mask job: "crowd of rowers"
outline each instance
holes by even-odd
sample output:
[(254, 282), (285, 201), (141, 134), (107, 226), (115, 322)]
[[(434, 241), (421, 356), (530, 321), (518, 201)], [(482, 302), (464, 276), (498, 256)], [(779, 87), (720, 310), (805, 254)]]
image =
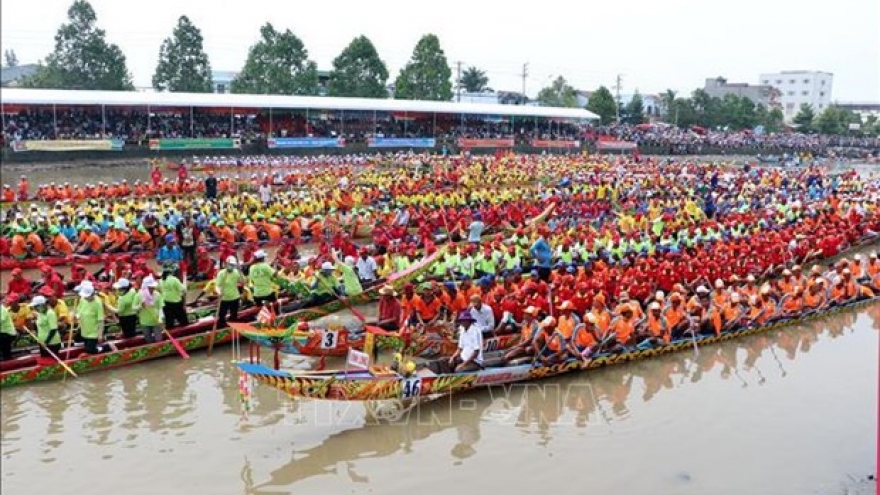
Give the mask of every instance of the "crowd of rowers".
[(548, 366), (574, 357), (588, 362), (594, 355), (650, 348), (683, 339), (696, 339), (806, 316), (880, 294), (880, 262), (875, 251), (865, 258), (859, 255), (833, 263), (826, 270), (817, 264), (805, 272), (800, 265), (782, 269), (761, 283), (752, 274), (742, 279), (732, 275), (729, 283), (717, 278), (711, 286), (699, 280), (691, 284), (675, 283), (670, 291), (658, 290), (649, 297), (636, 299), (624, 290), (616, 294), (592, 290), (589, 280), (601, 277), (610, 270), (606, 266), (553, 271), (545, 282), (535, 270), (528, 279), (517, 273), (499, 279), (488, 277), (473, 286), (467, 278), (461, 282), (427, 283), (417, 288), (410, 283), (399, 296), (390, 286), (380, 289), (379, 315), (373, 323), (387, 330), (399, 330), (409, 339), (413, 333), (438, 332), (445, 333), (450, 326), (458, 326), (458, 347), (448, 364), (457, 371), (479, 370), (483, 364), (484, 339), (511, 333), (520, 333), (519, 343), (505, 353), (502, 362), (530, 361)]
[[(379, 242), (369, 248), (359, 248), (344, 234), (335, 233), (306, 267), (299, 266), (295, 242), (284, 244), (270, 264), (253, 242), (246, 249), (246, 256), (239, 257), (232, 246), (222, 247), (218, 258), (211, 258), (206, 249), (196, 249), (200, 262), (184, 264), (185, 238), (166, 230), (161, 252), (176, 253), (170, 264), (214, 280), (207, 292), (215, 292), (221, 303), (221, 318), (236, 318), (242, 293), (259, 303), (274, 300), (278, 286), (306, 288), (303, 303), (312, 304), (354, 294), (396, 271), (401, 271), (436, 249), (436, 233), (453, 220), (468, 244), (450, 244), (440, 261), (429, 268), (427, 276), (437, 280), (480, 280), (477, 286), (496, 283), (495, 277), (515, 277), (536, 270), (536, 279), (547, 280), (554, 273), (567, 281), (557, 292), (576, 291), (613, 303), (626, 291), (631, 299), (646, 302), (658, 290), (670, 294), (678, 284), (708, 284), (716, 279), (728, 284), (751, 275), (760, 278), (776, 273), (783, 264), (831, 256), (880, 232), (877, 204), (878, 182), (851, 175), (830, 177), (816, 170), (732, 172), (710, 167), (600, 162), (581, 157), (550, 158), (534, 161), (512, 157), (507, 161), (483, 158), (457, 172), (465, 185), (450, 190), (413, 189), (414, 176), (399, 179), (416, 193), (392, 197), (395, 209), (388, 208), (389, 227), (377, 229)], [(173, 268), (157, 276), (144, 260), (108, 259), (99, 276), (77, 269), (68, 283), (49, 265), (40, 266), (42, 281), (30, 281), (19, 270), (11, 278), (3, 318), (2, 347), (6, 358), (9, 342), (33, 320), (28, 300), (34, 293), (46, 299), (46, 306), (59, 307), (65, 289), (77, 285), (82, 301), (99, 300), (97, 305), (77, 305), (75, 313), (87, 312), (94, 324), (79, 323), (87, 351), (99, 351), (105, 314), (116, 313), (125, 336), (134, 335), (140, 326), (148, 339), (158, 339), (158, 327), (186, 324), (184, 276)], [(503, 166), (510, 167), (514, 176), (561, 167), (567, 178), (560, 184), (530, 188), (510, 184), (526, 182), (520, 178), (491, 193), (473, 186)], [(524, 227), (523, 219), (533, 216), (547, 204), (556, 204), (553, 214), (537, 229)], [(386, 171), (367, 172), (368, 184), (392, 180)], [(120, 299), (139, 296), (150, 304), (119, 304)], [(500, 225), (511, 229), (486, 239), (482, 234)], [(74, 317), (61, 317), (58, 330), (72, 327)], [(16, 215), (12, 223), (19, 228), (31, 220)], [(288, 201), (263, 205), (269, 208), (291, 207)], [(870, 273), (878, 264), (874, 258), (863, 268)], [(338, 185), (338, 175), (320, 179)], [(864, 287), (877, 287), (871, 277)], [(211, 209), (217, 202), (204, 199)], [(227, 263), (219, 270), (218, 259)], [(308, 202), (294, 203), (296, 209)]]

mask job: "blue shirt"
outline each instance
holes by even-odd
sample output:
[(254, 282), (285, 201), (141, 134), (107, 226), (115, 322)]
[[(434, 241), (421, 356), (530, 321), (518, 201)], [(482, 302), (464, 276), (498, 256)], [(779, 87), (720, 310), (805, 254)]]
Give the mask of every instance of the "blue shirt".
[(530, 248), (530, 254), (536, 259), (538, 267), (547, 268), (551, 267), (551, 259), (552, 251), (548, 242), (542, 237), (540, 237), (534, 242)]
[(182, 249), (177, 245), (175, 244), (170, 246), (166, 245), (160, 248), (157, 254), (156, 261), (160, 263), (167, 262), (181, 262), (183, 258)]

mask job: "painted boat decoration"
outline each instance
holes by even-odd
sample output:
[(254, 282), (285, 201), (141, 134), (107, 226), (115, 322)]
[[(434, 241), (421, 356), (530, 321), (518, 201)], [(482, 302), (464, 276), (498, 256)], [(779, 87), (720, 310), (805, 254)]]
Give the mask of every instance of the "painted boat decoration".
[[(354, 333), (343, 327), (315, 328), (305, 332), (292, 329), (276, 328), (257, 328), (249, 324), (231, 323), (230, 325), (240, 334), (258, 345), (287, 354), (311, 356), (345, 356), (350, 349), (363, 351), (367, 343), (368, 334), (373, 334), (374, 340), (373, 345), (380, 349), (388, 349), (400, 352), (406, 355), (425, 359), (452, 354), (457, 346), (457, 341), (452, 337), (443, 334), (440, 327), (427, 329), (422, 333), (406, 335), (385, 331), (380, 328), (367, 326), (366, 330)], [(484, 352), (490, 352), (509, 348), (519, 342), (520, 334), (509, 334), (484, 339)]]
[[(82, 347), (78, 346), (62, 350), (58, 355), (77, 374), (109, 369), (176, 354), (176, 350), (172, 343), (167, 341), (146, 344), (141, 336), (115, 341), (118, 351), (94, 355), (84, 355)], [(58, 362), (42, 360), (35, 353), (0, 362), (0, 388), (61, 378), (67, 373)], [(186, 351), (194, 351), (208, 346), (208, 337), (212, 331), (215, 317), (211, 314), (189, 325), (169, 331)], [(321, 306), (296, 310), (278, 317), (280, 322), (288, 322), (287, 326), (300, 321), (308, 321), (339, 311), (347, 306), (341, 301), (335, 300)], [(389, 277), (388, 283), (398, 288), (423, 274), (438, 257), (444, 254), (443, 248), (408, 268)], [(359, 304), (368, 302), (378, 297), (378, 286), (349, 299), (349, 304)], [(232, 341), (232, 328), (218, 328), (215, 338), (215, 345)], [(240, 312), (239, 319), (250, 322), (257, 318), (258, 308), (252, 307)]]
[[(474, 372), (448, 373), (437, 373), (433, 370), (439, 367), (439, 361), (430, 361), (413, 375), (405, 376), (384, 367), (373, 367), (368, 370), (356, 370), (294, 373), (272, 369), (261, 364), (237, 363), (239, 369), (261, 383), (285, 392), (292, 398), (302, 398), (350, 401), (400, 400), (409, 401), (427, 397), (451, 394), (482, 387), (541, 379), (581, 370), (588, 370), (694, 348), (694, 342), (689, 338), (661, 346), (642, 350), (636, 349), (623, 353), (598, 355), (587, 363), (577, 358), (550, 366), (534, 366), (530, 363), (517, 365), (490, 367)], [(697, 345), (704, 346), (770, 330), (797, 322), (818, 318), (828, 314), (871, 304), (877, 304), (880, 299), (875, 297), (804, 317), (776, 322), (765, 326), (749, 327), (716, 336), (703, 337), (696, 340)]]

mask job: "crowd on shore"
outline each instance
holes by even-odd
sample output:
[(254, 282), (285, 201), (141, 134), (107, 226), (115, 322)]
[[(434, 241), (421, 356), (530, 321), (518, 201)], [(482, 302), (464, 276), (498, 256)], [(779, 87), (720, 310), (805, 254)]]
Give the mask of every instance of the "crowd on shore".
[[(65, 245), (72, 253), (106, 255), (97, 275), (79, 267), (69, 281), (49, 264), (41, 264), (39, 281), (17, 271), (8, 283), (4, 314), (12, 323), (10, 336), (34, 318), (29, 306), (57, 305), (74, 285), (81, 300), (104, 302), (68, 313), (69, 327), (77, 317), (94, 319), (87, 327), (90, 350), (101, 350), (94, 332), (109, 312), (128, 317), (126, 336), (140, 327), (156, 340), (156, 327), (186, 324), (182, 278), (212, 279), (210, 290), (221, 302), (221, 318), (236, 318), (240, 299), (247, 294), (257, 304), (270, 302), (289, 289), (307, 305), (350, 296), (442, 249), (442, 255), (423, 276), (428, 283), (407, 286), (397, 304), (380, 305), (379, 326), (398, 327), (404, 323), (429, 324), (441, 314), (452, 316), (467, 310), (481, 329), (495, 332), (501, 323), (536, 317), (558, 329), (559, 322), (546, 317), (573, 311), (585, 323), (587, 310), (598, 305), (624, 318), (628, 306), (637, 317), (679, 303), (689, 315), (714, 289), (727, 298), (716, 303), (760, 306), (766, 294), (774, 298), (773, 315), (791, 298), (812, 297), (810, 306), (816, 309), (871, 295), (877, 288), (880, 265), (875, 255), (854, 258), (832, 271), (802, 272), (801, 264), (832, 257), (854, 245), (875, 239), (880, 229), (880, 181), (854, 173), (831, 175), (820, 169), (737, 169), (695, 162), (614, 159), (586, 156), (507, 155), (478, 157), (423, 158), (422, 168), (341, 162), (273, 175), (256, 175), (257, 193), (220, 192), (213, 174), (203, 180), (203, 191), (193, 195), (104, 198), (74, 204), (67, 201), (6, 209), (2, 238), (11, 255), (39, 260), (55, 255), (54, 246)], [(689, 327), (700, 332), (717, 331), (725, 325), (706, 312)], [(313, 242), (318, 253), (302, 267), (297, 245)], [(372, 244), (359, 247), (352, 239), (360, 226), (366, 226)], [(259, 244), (269, 239), (282, 245), (272, 258)], [(165, 265), (159, 272), (146, 263), (146, 252)], [(668, 330), (673, 338), (681, 321), (667, 315)], [(126, 294), (144, 299), (140, 304), (121, 306)], [(287, 188), (263, 188), (277, 179)], [(619, 345), (633, 344), (617, 330)], [(108, 300), (95, 297), (101, 291), (116, 294)]]
[(461, 119), (457, 118), (396, 119), (391, 115), (385, 115), (380, 119), (351, 112), (349, 116), (316, 112), (312, 117), (304, 113), (295, 115), (279, 113), (270, 119), (267, 113), (255, 115), (234, 115), (199, 112), (161, 112), (148, 115), (144, 111), (128, 110), (111, 110), (65, 109), (54, 113), (50, 110), (30, 110), (6, 116), (2, 139), (8, 145), (20, 140), (85, 139), (117, 139), (140, 145), (153, 138), (237, 138), (249, 140), (265, 140), (270, 137), (329, 137), (344, 138), (346, 142), (361, 143), (376, 137), (415, 138), (437, 138), (441, 144), (453, 144), (457, 138), (497, 139), (513, 138), (517, 144), (528, 144), (532, 139), (547, 140), (579, 140), (588, 142), (608, 138), (623, 140), (654, 148), (668, 149), (670, 153), (699, 153), (706, 150), (757, 150), (822, 153), (832, 148), (856, 148), (875, 155), (880, 151), (880, 138), (810, 134), (791, 131), (768, 133), (740, 130), (703, 129), (695, 126), (686, 129), (666, 124), (616, 124), (604, 126), (546, 122), (526, 118), (512, 123), (473, 118)]

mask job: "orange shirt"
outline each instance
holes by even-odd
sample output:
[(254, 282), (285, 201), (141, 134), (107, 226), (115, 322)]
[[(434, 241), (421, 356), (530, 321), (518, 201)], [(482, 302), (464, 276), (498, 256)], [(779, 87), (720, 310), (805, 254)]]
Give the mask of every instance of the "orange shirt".
[(627, 345), (634, 332), (636, 319), (632, 318), (628, 320), (619, 317), (613, 324), (612, 331), (617, 332), (616, 338), (619, 344)]
[(646, 320), (647, 329), (651, 336), (656, 337), (662, 337), (665, 342), (669, 342), (670, 338), (668, 329), (663, 327), (662, 317), (655, 317), (654, 315), (649, 313)]
[(10, 248), (10, 256), (21, 258), (26, 256), (27, 252), (26, 242), (25, 237), (19, 234), (13, 236)]
[(683, 321), (685, 317), (685, 312), (682, 306), (680, 305), (677, 307), (671, 306), (664, 312), (664, 316), (670, 329), (676, 327), (679, 323)]
[(566, 340), (566, 341), (570, 341), (577, 323), (577, 321), (572, 315), (568, 316), (562, 315), (558, 317), (557, 330)]
[(53, 248), (57, 251), (64, 255), (69, 255), (73, 253), (73, 245), (69, 241), (64, 235), (59, 233), (54, 236), (53, 241)]
[(440, 298), (443, 303), (450, 311), (453, 315), (456, 315), (468, 307), (468, 299), (460, 292), (456, 291), (455, 297), (453, 299), (448, 292), (444, 292)]
[(429, 303), (420, 297), (413, 301), (413, 307), (423, 321), (428, 321), (434, 319), (439, 314), (440, 310), (443, 306), (443, 304), (439, 298), (433, 298)]

